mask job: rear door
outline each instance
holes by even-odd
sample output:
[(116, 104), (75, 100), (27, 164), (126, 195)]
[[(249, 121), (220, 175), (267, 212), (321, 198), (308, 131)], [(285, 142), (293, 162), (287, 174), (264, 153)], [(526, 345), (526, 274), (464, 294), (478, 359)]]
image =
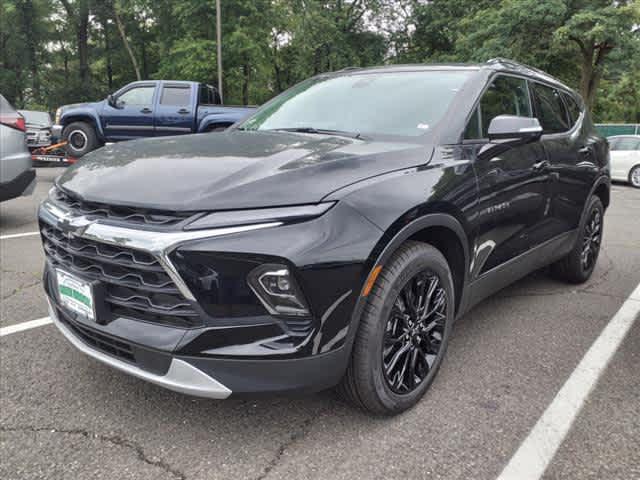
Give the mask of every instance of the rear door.
[(154, 137), (153, 110), (154, 100), (156, 93), (156, 87), (154, 83), (135, 83), (124, 88), (115, 95), (115, 107), (105, 103), (101, 116), (103, 127), (107, 140), (124, 140), (143, 137)]
[(548, 218), (549, 184), (548, 173), (545, 169), (547, 158), (543, 148), (539, 141), (517, 146), (502, 146), (489, 143), (487, 131), (491, 120), (498, 115), (514, 115), (532, 117), (533, 113), (527, 81), (517, 76), (500, 75), (495, 77), (483, 95), (466, 128), (465, 143), (477, 143), (474, 165), (478, 181), (479, 199), (476, 223), (477, 233), (472, 276), (477, 277), (508, 262), (547, 238), (545, 224)]
[(163, 82), (155, 114), (155, 128), (156, 136), (175, 135), (190, 133), (194, 132), (195, 117), (197, 113), (197, 91), (191, 84), (181, 83), (173, 83)]
[(532, 81), (530, 87), (533, 93), (535, 113), (543, 129), (541, 141), (550, 162), (549, 168), (552, 180), (550, 214), (553, 221), (549, 226), (553, 235), (557, 235), (571, 231), (578, 227), (583, 210), (599, 169), (596, 160), (596, 143), (600, 139), (593, 132), (583, 106), (570, 94), (552, 86)]

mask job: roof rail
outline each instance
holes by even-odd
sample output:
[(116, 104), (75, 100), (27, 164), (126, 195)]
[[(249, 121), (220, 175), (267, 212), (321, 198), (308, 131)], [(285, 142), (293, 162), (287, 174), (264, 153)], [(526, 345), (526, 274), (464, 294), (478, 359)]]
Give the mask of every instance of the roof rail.
[(348, 66), (336, 71), (340, 72), (343, 71), (358, 70), (363, 68), (364, 67), (354, 66)]
[(548, 73), (542, 70), (520, 62), (511, 59), (500, 57), (495, 57), (487, 60), (486, 64), (493, 64), (498, 63), (512, 66), (523, 67), (530, 70), (544, 75), (548, 77), (552, 77)]

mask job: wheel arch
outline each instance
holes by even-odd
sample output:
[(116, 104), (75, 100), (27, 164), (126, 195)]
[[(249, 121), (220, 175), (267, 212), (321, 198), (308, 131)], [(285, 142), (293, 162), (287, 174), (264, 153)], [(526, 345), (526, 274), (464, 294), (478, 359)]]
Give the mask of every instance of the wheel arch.
[[(460, 221), (450, 213), (428, 213), (410, 222), (395, 232), (393, 226), (389, 228), (383, 237), (381, 249), (375, 249), (381, 252), (375, 256), (371, 266), (371, 272), (377, 266), (383, 266), (401, 245), (407, 241), (412, 240), (430, 244), (441, 252), (449, 264), (454, 279), (456, 314), (461, 310), (464, 288), (466, 284), (468, 267), (470, 260), (469, 246), (466, 233)], [(384, 242), (385, 238), (390, 240)]]
[(595, 195), (599, 197), (605, 209), (606, 210), (610, 203), (610, 180), (606, 177), (600, 177), (595, 183), (591, 191), (590, 196)]
[(62, 126), (64, 130), (69, 125), (76, 122), (82, 122), (92, 126), (96, 132), (97, 137), (100, 141), (104, 141), (104, 138), (100, 123), (92, 115), (86, 114), (71, 114), (64, 117), (61, 121)]
[(407, 241), (415, 240), (430, 244), (441, 252), (449, 264), (454, 278), (454, 289), (456, 310), (455, 316), (464, 311), (468, 294), (467, 288), (470, 257), (469, 247), (466, 233), (461, 222), (453, 214), (443, 213), (428, 213), (417, 218), (400, 228), (393, 227), (404, 220), (404, 216), (395, 222), (385, 233), (372, 253), (366, 267), (366, 276), (363, 283), (363, 288), (358, 297), (352, 313), (347, 342), (348, 348), (352, 348), (354, 339), (367, 298), (363, 293), (368, 279), (378, 266), (382, 267), (399, 247)]
[(222, 126), (228, 127), (234, 124), (238, 120), (235, 118), (231, 118), (227, 115), (216, 115), (212, 114), (204, 117), (200, 122), (198, 126), (198, 133), (208, 132), (217, 127)]

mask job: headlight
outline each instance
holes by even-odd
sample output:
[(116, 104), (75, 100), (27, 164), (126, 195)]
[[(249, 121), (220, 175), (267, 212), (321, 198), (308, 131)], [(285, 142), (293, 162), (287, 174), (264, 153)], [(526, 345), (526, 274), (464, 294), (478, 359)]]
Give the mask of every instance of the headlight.
[(286, 265), (274, 264), (266, 264), (258, 267), (250, 273), (247, 280), (250, 287), (270, 313), (276, 315), (284, 315), (309, 316), (310, 314), (307, 304), (298, 286), (289, 269)]
[(59, 124), (60, 120), (61, 112), (62, 112), (62, 108), (61, 107), (57, 109), (55, 113), (55, 124)]
[(320, 216), (329, 210), (336, 202), (327, 202), (314, 205), (308, 205), (288, 207), (270, 208), (247, 210), (240, 210), (215, 212), (200, 218), (184, 227), (185, 230), (193, 230), (231, 226), (248, 225), (256, 223), (283, 221), (281, 222), (306, 220)]

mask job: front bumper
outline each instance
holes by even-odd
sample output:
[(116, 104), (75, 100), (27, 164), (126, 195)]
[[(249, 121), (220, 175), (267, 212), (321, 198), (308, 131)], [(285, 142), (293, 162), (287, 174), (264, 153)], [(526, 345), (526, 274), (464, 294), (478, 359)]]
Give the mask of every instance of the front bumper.
[(162, 375), (153, 373), (104, 353), (92, 347), (83, 341), (61, 322), (58, 313), (58, 309), (54, 307), (50, 299), (48, 299), (50, 316), (56, 326), (66, 338), (71, 343), (79, 350), (89, 356), (107, 365), (136, 377), (150, 382), (173, 391), (196, 396), (217, 399), (225, 399), (231, 394), (231, 390), (202, 371), (190, 364), (178, 358), (173, 358), (166, 373)]
[[(284, 360), (269, 360), (262, 358), (251, 360), (241, 360), (230, 358), (216, 358), (196, 357), (149, 349), (128, 343), (125, 339), (108, 336), (97, 324), (91, 326), (79, 319), (72, 319), (52, 298), (48, 297), (50, 315), (54, 323), (68, 341), (83, 353), (115, 369), (176, 392), (194, 396), (223, 400), (231, 395), (283, 392), (310, 392), (319, 391), (336, 385), (344, 372), (348, 359), (348, 349), (344, 347), (332, 352), (307, 358)], [(111, 353), (105, 353), (104, 349), (111, 344), (117, 344), (121, 348), (128, 344), (135, 353), (135, 361), (121, 359)]]
[(54, 143), (58, 142), (62, 140), (62, 136), (63, 126), (61, 125), (56, 124), (51, 127), (51, 139)]

